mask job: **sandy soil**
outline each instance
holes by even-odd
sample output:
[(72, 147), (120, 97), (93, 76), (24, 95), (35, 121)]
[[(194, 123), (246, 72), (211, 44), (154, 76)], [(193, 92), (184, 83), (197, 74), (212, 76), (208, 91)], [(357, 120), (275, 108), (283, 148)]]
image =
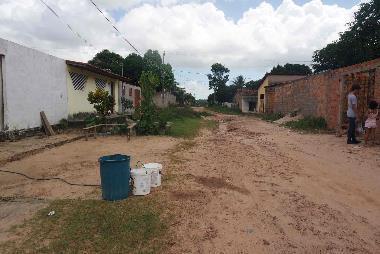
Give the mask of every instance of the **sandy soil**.
[[(166, 137), (132, 137), (131, 141), (127, 141), (125, 137), (115, 136), (111, 137), (99, 137), (95, 139), (91, 138), (87, 141), (81, 140), (58, 147), (46, 150), (38, 154), (33, 155), (18, 161), (10, 162), (0, 168), (12, 171), (21, 172), (34, 177), (48, 177), (57, 176), (74, 183), (100, 184), (99, 168), (98, 159), (100, 156), (118, 153), (127, 154), (132, 157), (131, 165), (132, 167), (140, 160), (146, 162), (160, 162), (165, 166), (168, 160), (165, 155), (171, 149), (179, 142), (177, 139)], [(65, 198), (88, 198), (97, 199), (101, 198), (101, 193), (99, 187), (91, 187), (71, 186), (58, 181), (37, 181), (29, 180), (21, 176), (0, 172), (0, 242), (9, 239), (10, 235), (5, 232), (13, 225), (21, 223), (25, 219), (30, 218), (35, 212), (46, 204), (43, 200), (47, 200)], [(17, 144), (10, 144), (14, 146)]]
[(179, 175), (180, 180), (173, 187), (169, 195), (172, 205), (178, 212), (178, 220), (173, 223), (173, 231), (177, 236), (177, 241), (172, 245), (171, 253), (380, 253), (380, 147), (365, 148), (358, 146), (347, 146), (344, 139), (330, 135), (302, 134), (296, 133), (284, 128), (249, 117), (217, 115), (220, 122), (219, 129), (212, 134), (209, 130), (196, 140), (197, 145), (185, 152), (175, 154), (182, 158), (182, 163), (170, 165), (172, 172)]
[(47, 146), (52, 145), (71, 140), (80, 136), (80, 134), (76, 133), (68, 133), (66, 134), (59, 134), (51, 137), (43, 135), (41, 136), (35, 136), (22, 139), (14, 142), (12, 141), (0, 142), (0, 165), (5, 163), (14, 156), (18, 154), (23, 154), (35, 150), (42, 149)]

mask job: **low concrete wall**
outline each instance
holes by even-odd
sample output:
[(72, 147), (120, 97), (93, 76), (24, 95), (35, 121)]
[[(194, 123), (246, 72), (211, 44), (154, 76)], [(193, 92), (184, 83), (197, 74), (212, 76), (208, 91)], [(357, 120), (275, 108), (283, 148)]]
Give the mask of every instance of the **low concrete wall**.
[(176, 103), (176, 96), (170, 93), (156, 93), (153, 99), (155, 105), (159, 108), (165, 108), (169, 106), (170, 105), (175, 105)]

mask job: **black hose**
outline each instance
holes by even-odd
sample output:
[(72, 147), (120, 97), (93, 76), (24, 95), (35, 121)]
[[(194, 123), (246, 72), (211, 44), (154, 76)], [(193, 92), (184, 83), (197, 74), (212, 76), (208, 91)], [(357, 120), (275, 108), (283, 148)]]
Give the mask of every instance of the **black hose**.
[(4, 170), (0, 169), (0, 172), (15, 174), (20, 175), (31, 180), (40, 181), (58, 180), (63, 182), (69, 185), (76, 186), (94, 187), (100, 187), (100, 185), (94, 184), (89, 184), (73, 183), (69, 182), (64, 179), (58, 177), (44, 178), (38, 178), (32, 177), (22, 173), (18, 172), (11, 171), (7, 170)]

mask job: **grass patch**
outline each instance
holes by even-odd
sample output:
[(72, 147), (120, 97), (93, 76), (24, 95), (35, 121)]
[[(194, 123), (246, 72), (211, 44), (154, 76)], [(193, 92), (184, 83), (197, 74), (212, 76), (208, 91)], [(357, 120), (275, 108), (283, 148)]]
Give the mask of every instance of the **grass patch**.
[[(100, 200), (61, 200), (53, 201), (47, 208), (40, 210), (34, 218), (15, 229), (16, 232), (20, 232), (30, 229), (30, 231), (21, 242), (17, 242), (13, 241), (0, 245), (0, 252), (3, 253), (162, 253), (170, 238), (168, 235), (168, 227), (162, 215), (162, 204), (151, 197), (137, 198), (132, 197), (122, 201), (111, 202)], [(47, 216), (48, 212), (54, 210), (55, 216)]]
[(262, 114), (258, 116), (263, 120), (270, 122), (273, 122), (278, 120), (284, 117), (284, 114), (280, 113), (274, 113), (270, 114)]
[(243, 113), (237, 108), (230, 108), (223, 106), (217, 105), (213, 105), (206, 108), (212, 111), (224, 114), (235, 115), (239, 115)]
[(316, 130), (326, 130), (327, 128), (327, 123), (325, 119), (321, 117), (317, 117), (307, 116), (306, 118), (300, 119), (296, 121), (291, 121), (284, 124), (284, 126), (285, 126), (292, 129), (301, 130), (305, 130), (309, 131)]
[(178, 118), (173, 120), (170, 128), (168, 132), (170, 136), (186, 138), (194, 138), (198, 133), (201, 126), (201, 119), (199, 118), (193, 118), (185, 117), (183, 118)]
[(212, 130), (214, 130), (218, 128), (219, 124), (219, 122), (215, 120), (206, 120), (202, 122), (202, 127)]
[(191, 139), (198, 135), (200, 129), (204, 127), (209, 128), (216, 125), (214, 121), (202, 119), (202, 116), (208, 116), (213, 115), (207, 112), (195, 112), (192, 108), (188, 107), (168, 107), (168, 108), (160, 110), (159, 117), (161, 122), (171, 122), (170, 128), (165, 133), (171, 136)]

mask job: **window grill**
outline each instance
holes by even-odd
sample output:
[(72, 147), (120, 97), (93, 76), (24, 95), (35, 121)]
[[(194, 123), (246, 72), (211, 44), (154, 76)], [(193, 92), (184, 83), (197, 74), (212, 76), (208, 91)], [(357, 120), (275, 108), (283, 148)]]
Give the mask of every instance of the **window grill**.
[(106, 80), (96, 78), (95, 81), (96, 87), (100, 89), (104, 89), (105, 88), (107, 84)]
[(85, 75), (73, 72), (70, 72), (70, 78), (71, 76), (73, 86), (75, 90), (84, 90), (85, 84), (87, 80), (87, 76)]

